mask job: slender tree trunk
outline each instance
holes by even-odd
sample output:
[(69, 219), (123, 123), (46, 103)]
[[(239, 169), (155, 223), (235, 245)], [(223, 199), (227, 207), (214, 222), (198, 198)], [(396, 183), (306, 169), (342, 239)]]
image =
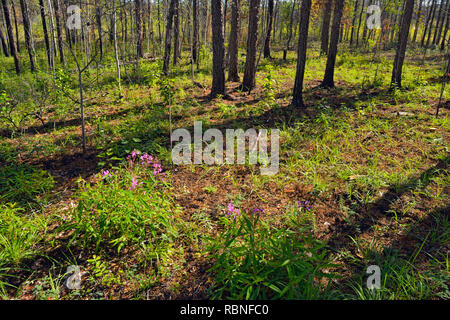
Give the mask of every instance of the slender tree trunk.
[(180, 49), (180, 0), (175, 0), (174, 17), (174, 48), (173, 61), (173, 65), (177, 65)]
[(439, 45), (442, 34), (443, 29), (446, 22), (447, 18), (450, 8), (450, 0), (447, 0), (445, 6), (444, 10), (443, 8), (442, 18), (438, 28), (436, 31), (437, 34), (436, 39), (432, 44)]
[(36, 68), (35, 65), (33, 48), (32, 44), (31, 31), (31, 26), (30, 22), (28, 9), (27, 4), (24, 0), (20, 0), (20, 3), (22, 15), (23, 25), (26, 45), (29, 56), (30, 62), (30, 66), (31, 72), (35, 72)]
[(123, 97), (122, 96), (121, 83), (121, 75), (120, 62), (118, 49), (117, 30), (117, 25), (116, 20), (117, 15), (115, 1), (113, 1), (113, 12), (111, 17), (112, 27), (113, 41), (114, 49), (114, 53), (116, 65), (117, 78), (118, 82), (119, 92), (119, 98)]
[(9, 51), (7, 41), (3, 34), (3, 32), (1, 26), (0, 27), (0, 40), (5, 57), (9, 57)]
[(247, 48), (247, 52), (243, 82), (242, 86), (243, 90), (250, 92), (255, 86), (256, 64), (257, 45), (258, 31), (259, 9), (260, 4), (260, 0), (250, 0), (249, 5), (249, 14), (248, 31)]
[(221, 95), (225, 95), (225, 68), (224, 61), (225, 55), (223, 23), (223, 7), (222, 0), (211, 0), (212, 22), (212, 33), (213, 41), (212, 39), (213, 55), (213, 63), (212, 82), (211, 97), (215, 97), (219, 94)]
[(271, 37), (273, 22), (274, 2), (274, 0), (268, 0), (268, 6), (267, 25), (267, 32), (265, 40), (264, 49), (264, 57), (267, 58), (271, 58), (270, 47)]
[(359, 18), (358, 27), (356, 31), (356, 46), (360, 45), (359, 44), (359, 38), (360, 30), (362, 22), (362, 18), (365, 6), (365, 0), (361, 2), (361, 8)]
[(355, 0), (354, 14), (353, 14), (351, 30), (350, 41), (350, 47), (353, 44), (354, 34), (355, 29), (356, 25), (355, 26), (358, 12), (358, 2), (361, 0)]
[(419, 22), (421, 19), (422, 8), (423, 2), (425, 0), (420, 0), (419, 2), (419, 6), (418, 10), (417, 15), (414, 32), (412, 40), (413, 43), (415, 43), (417, 38), (418, 30), (419, 26)]
[[(447, 16), (446, 21), (445, 28), (443, 32), (443, 35), (440, 47), (441, 52), (442, 51), (444, 51), (446, 45), (446, 41), (447, 35), (449, 29), (450, 23), (450, 13), (448, 9), (447, 11)], [(449, 10), (450, 9), (450, 5), (449, 4), (448, 8)], [(448, 42), (447, 45), (448, 47)], [(450, 58), (450, 55), (449, 56)]]
[(100, 56), (100, 60), (104, 59), (103, 58), (104, 53), (103, 44), (102, 17), (102, 9), (100, 5), (98, 4), (97, 0), (95, 0), (95, 13), (96, 19), (97, 31), (99, 35), (99, 44)]
[(428, 13), (425, 25), (425, 29), (421, 39), (421, 46), (424, 47), (425, 43), (425, 41), (427, 33), (429, 27), (430, 21), (433, 11), (436, 0), (433, 0), (431, 7), (428, 9)]
[(199, 34), (198, 7), (198, 0), (193, 0), (192, 3), (193, 26), (193, 32), (192, 53), (192, 59), (194, 63), (198, 63), (198, 48)]
[(142, 0), (135, 0), (135, 10), (136, 30), (136, 50), (137, 58), (143, 58), (144, 54), (143, 49), (143, 36), (142, 5)]
[(49, 38), (48, 33), (46, 20), (45, 13), (45, 8), (43, 0), (39, 0), (40, 11), (42, 23), (42, 26), (44, 35), (44, 39), (46, 50), (48, 62), (48, 64), (51, 68), (52, 66), (52, 62), (51, 55)]
[(334, 72), (339, 39), (341, 23), (344, 6), (344, 0), (335, 0), (334, 14), (330, 40), (330, 44), (327, 59), (325, 74), (322, 84), (323, 87), (334, 87)]
[(391, 84), (391, 87), (401, 87), (401, 81), (402, 69), (405, 56), (406, 48), (409, 37), (409, 31), (413, 12), (414, 8), (414, 0), (405, 0), (404, 13), (403, 13), (396, 53), (393, 68)]
[(19, 32), (17, 15), (16, 13), (15, 0), (11, 0), (11, 7), (13, 15), (14, 21), (15, 30), (16, 40), (16, 45), (18, 53), (22, 52), (21, 51), (20, 45), (20, 41)]
[(293, 96), (293, 100), (292, 104), (296, 107), (304, 107), (303, 96), (302, 94), (306, 60), (307, 44), (310, 14), (311, 8), (311, 0), (303, 0), (301, 9), (300, 18), (298, 52), (297, 69), (294, 87)]
[(61, 24), (62, 22), (59, 0), (54, 0), (54, 6), (56, 22), (57, 37), (60, 59), (61, 63), (65, 63), (65, 60), (63, 42), (62, 28)]
[(441, 0), (441, 2), (439, 8), (438, 14), (436, 22), (435, 31), (433, 37), (432, 44), (436, 44), (437, 35), (440, 27), (440, 23), (442, 15), (444, 8), (444, 4), (445, 6), (444, 0)]
[(238, 72), (238, 54), (239, 48), (240, 26), (240, 0), (232, 0), (231, 7), (231, 27), (229, 41), (229, 67), (228, 80), (234, 82), (239, 82), (240, 78)]
[(167, 16), (166, 26), (165, 45), (164, 59), (163, 66), (163, 74), (168, 75), (170, 59), (171, 46), (172, 30), (173, 20), (176, 0), (170, 0), (170, 4)]
[(288, 34), (288, 38), (286, 43), (286, 47), (284, 51), (283, 52), (283, 59), (285, 62), (287, 58), (287, 54), (290, 49), (290, 43), (292, 39), (292, 30), (294, 22), (294, 15), (296, 3), (296, 0), (294, 0), (292, 6), (292, 8), (290, 14), (289, 30)]
[(435, 2), (435, 3), (432, 14), (428, 30), (428, 34), (427, 39), (425, 46), (427, 48), (429, 47), (431, 35), (433, 27), (434, 20), (436, 12), (437, 6), (437, 2)]
[(3, 12), (7, 30), (7, 34), (9, 39), (10, 44), (11, 54), (13, 56), (15, 65), (16, 73), (20, 74), (21, 71), (17, 48), (16, 48), (11, 20), (11, 18), (8, 5), (6, 0), (2, 0)]
[(327, 54), (328, 52), (329, 33), (331, 17), (331, 13), (333, 0), (326, 0), (325, 5), (323, 11), (322, 30), (321, 35), (321, 53), (323, 54)]

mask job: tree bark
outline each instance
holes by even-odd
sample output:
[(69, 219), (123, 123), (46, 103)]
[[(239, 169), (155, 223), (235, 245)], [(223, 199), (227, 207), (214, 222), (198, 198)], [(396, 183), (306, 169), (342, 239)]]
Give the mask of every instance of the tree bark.
[[(446, 21), (445, 28), (443, 32), (443, 35), (440, 47), (441, 52), (442, 51), (444, 51), (446, 43), (446, 39), (450, 24), (450, 13), (448, 9), (447, 11), (447, 16)], [(450, 5), (449, 4), (448, 8), (449, 10), (450, 9)], [(448, 42), (447, 45), (448, 47)], [(449, 2), (450, 4), (450, 1)], [(450, 58), (450, 55), (449, 56)]]
[(212, 86), (211, 93), (211, 97), (215, 97), (220, 94), (221, 95), (225, 95), (225, 70), (224, 61), (225, 55), (223, 23), (223, 7), (222, 0), (211, 0), (212, 26), (212, 33), (213, 61)]
[(293, 3), (290, 15), (289, 29), (287, 42), (286, 43), (286, 47), (283, 52), (283, 60), (286, 61), (287, 57), (287, 53), (290, 49), (290, 43), (292, 39), (292, 30), (294, 22), (294, 15), (296, 3), (296, 0), (294, 0)]
[(171, 46), (172, 30), (174, 12), (175, 2), (177, 0), (170, 0), (169, 10), (168, 10), (166, 26), (165, 45), (164, 59), (163, 68), (163, 74), (168, 75), (170, 59)]
[(355, 0), (354, 14), (353, 16), (351, 29), (350, 42), (350, 47), (353, 44), (354, 34), (355, 29), (356, 25), (355, 25), (356, 23), (358, 7), (358, 2), (361, 0)]
[(250, 92), (255, 86), (256, 64), (257, 45), (258, 31), (259, 12), (260, 0), (249, 0), (249, 14), (248, 31), (247, 48), (247, 52), (243, 82), (242, 86), (243, 90)]
[(333, 21), (330, 42), (324, 79), (322, 83), (322, 87), (334, 87), (334, 72), (339, 39), (341, 23), (344, 6), (344, 0), (336, 0), (335, 3)]
[(25, 39), (27, 49), (30, 61), (30, 66), (31, 72), (35, 72), (36, 69), (34, 59), (34, 54), (32, 45), (31, 32), (31, 26), (29, 16), (28, 8), (27, 4), (24, 0), (20, 0), (20, 4), (21, 8), (23, 24)]
[(406, 48), (409, 36), (409, 31), (413, 12), (414, 8), (414, 0), (405, 0), (404, 13), (403, 13), (396, 53), (394, 61), (391, 83), (391, 87), (401, 87), (401, 82), (402, 68), (405, 56)]
[(192, 15), (193, 13), (193, 33), (192, 54), (192, 59), (194, 63), (198, 63), (198, 52), (199, 32), (198, 9), (198, 0), (193, 0)]
[(173, 65), (177, 65), (178, 60), (180, 51), (180, 0), (175, 0), (174, 15), (174, 48), (173, 61)]
[(59, 50), (60, 59), (61, 63), (65, 63), (65, 59), (63, 43), (62, 28), (61, 23), (62, 23), (61, 19), (62, 21), (60, 6), (59, 0), (54, 0), (54, 6), (56, 22), (57, 37)]
[(328, 52), (329, 33), (331, 17), (332, 4), (333, 0), (326, 0), (325, 5), (323, 11), (322, 32), (321, 33), (321, 53), (323, 54), (327, 54)]
[(274, 2), (274, 0), (268, 0), (268, 6), (267, 25), (267, 32), (265, 40), (264, 49), (264, 57), (267, 58), (271, 58), (270, 47), (271, 37), (273, 22)]
[(45, 8), (43, 0), (39, 0), (40, 11), (42, 23), (42, 26), (44, 35), (44, 39), (46, 50), (48, 62), (48, 64), (51, 68), (52, 66), (52, 60), (51, 55), (49, 38), (48, 33), (46, 20), (45, 13)]
[(16, 45), (18, 53), (22, 52), (21, 51), (20, 45), (20, 41), (18, 25), (18, 21), (16, 12), (15, 1), (13, 0), (11, 0), (11, 7), (14, 20), (15, 31), (16, 39)]
[(20, 74), (21, 71), (17, 48), (15, 42), (11, 20), (9, 8), (7, 2), (7, 0), (2, 0), (2, 4), (4, 16), (5, 21), (7, 30), (7, 35), (9, 39), (10, 44), (11, 54), (13, 56), (15, 65), (16, 73), (16, 74)]
[(422, 10), (423, 0), (420, 0), (419, 2), (419, 6), (418, 10), (417, 15), (415, 26), (414, 34), (413, 35), (412, 42), (415, 43), (417, 38), (418, 30), (419, 26), (419, 22), (421, 17)]
[(297, 68), (295, 81), (293, 95), (293, 100), (292, 104), (296, 107), (304, 107), (303, 96), (302, 94), (306, 60), (307, 44), (308, 33), (311, 8), (311, 0), (303, 0), (300, 16), (299, 38), (298, 47), (298, 51)]
[(1, 26), (0, 27), (0, 40), (5, 57), (9, 57), (9, 51), (7, 42), (3, 34), (3, 32)]
[(239, 82), (240, 78), (238, 72), (238, 54), (239, 48), (240, 26), (240, 0), (232, 0), (231, 7), (232, 12), (231, 21), (231, 27), (229, 41), (229, 67), (228, 80), (234, 82)]
[(144, 54), (143, 49), (143, 33), (142, 12), (142, 0), (135, 0), (135, 10), (136, 30), (136, 54), (138, 59), (143, 58)]

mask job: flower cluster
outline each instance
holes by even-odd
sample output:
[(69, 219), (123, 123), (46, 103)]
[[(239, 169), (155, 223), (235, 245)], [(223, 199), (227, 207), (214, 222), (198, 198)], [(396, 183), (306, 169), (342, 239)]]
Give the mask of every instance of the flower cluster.
[(264, 209), (259, 208), (255, 207), (253, 210), (253, 214), (258, 215), (258, 214), (262, 214), (264, 213)]
[(300, 199), (297, 204), (299, 209), (305, 209), (306, 211), (310, 211), (312, 207), (312, 205), (308, 202), (310, 201), (306, 201), (302, 202)]
[(162, 167), (157, 158), (145, 153), (141, 155), (140, 151), (136, 150), (133, 150), (129, 156), (127, 156), (127, 160), (132, 164), (136, 163), (140, 163), (142, 165), (153, 169), (153, 175), (155, 176), (160, 175), (158, 174), (164, 175), (164, 173), (162, 173)]
[(104, 170), (102, 169), (100, 173), (101, 179), (103, 180), (105, 179), (113, 176), (111, 172), (108, 170)]
[(134, 190), (140, 185), (142, 185), (142, 182), (138, 182), (138, 180), (134, 177), (132, 177), (132, 183), (129, 189), (129, 190), (133, 191)]
[(229, 216), (233, 216), (233, 218), (237, 218), (236, 217), (241, 215), (241, 213), (239, 209), (234, 207), (235, 206), (231, 203), (229, 203), (228, 206), (227, 211), (227, 215)]

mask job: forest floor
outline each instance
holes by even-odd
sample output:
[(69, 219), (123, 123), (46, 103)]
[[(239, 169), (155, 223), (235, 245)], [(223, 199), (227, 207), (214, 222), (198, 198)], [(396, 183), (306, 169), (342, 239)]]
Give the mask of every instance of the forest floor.
[[(40, 215), (38, 234), (32, 244), (17, 250), (17, 260), (5, 243), (0, 241), (4, 264), (0, 263), (0, 293), (5, 297), (21, 299), (204, 299), (217, 296), (222, 269), (210, 270), (217, 259), (209, 246), (219, 243), (229, 222), (223, 222), (229, 202), (244, 212), (250, 212), (255, 208), (264, 209), (261, 218), (273, 229), (283, 229), (288, 223), (286, 219), (300, 202), (308, 201), (311, 209), (297, 212), (301, 223), (313, 237), (325, 245), (327, 259), (331, 264), (324, 272), (336, 275), (325, 290), (330, 298), (343, 299), (392, 298), (399, 299), (448, 298), (449, 208), (449, 87), (445, 88), (439, 118), (435, 114), (441, 92), (442, 55), (434, 53), (426, 57), (409, 53), (404, 70), (403, 90), (388, 91), (393, 51), (383, 52), (380, 57), (343, 50), (338, 59), (336, 69), (336, 89), (324, 89), (319, 87), (326, 59), (312, 49), (307, 64), (305, 94), (306, 110), (290, 107), (295, 71), (294, 54), (285, 62), (277, 51), (273, 60), (262, 59), (258, 70), (257, 86), (250, 94), (239, 91), (239, 83), (228, 83), (228, 91), (233, 99), (208, 99), (210, 79), (208, 69), (196, 70), (195, 84), (190, 77), (190, 67), (184, 59), (173, 72), (172, 83), (159, 83), (151, 77), (158, 63), (143, 62), (138, 73), (143, 82), (135, 84), (124, 82), (122, 100), (104, 75), (98, 88), (89, 90), (86, 112), (88, 147), (84, 154), (80, 146), (80, 121), (74, 111), (72, 120), (58, 113), (56, 106), (50, 107), (43, 124), (38, 121), (30, 122), (19, 135), (5, 129), (0, 135), (1, 179), (12, 181), (0, 183), (3, 203), (15, 203), (31, 220)], [(139, 243), (126, 245), (118, 251), (112, 242), (97, 247), (71, 228), (70, 223), (80, 210), (80, 197), (86, 207), (92, 204), (101, 169), (120, 172), (133, 149), (157, 156), (162, 163), (167, 199), (174, 206), (178, 234), (160, 254), (153, 248), (150, 253)], [(243, 165), (197, 165), (175, 166), (170, 164), (169, 115), (163, 92), (173, 95), (171, 106), (172, 128), (186, 128), (192, 132), (194, 121), (202, 120), (204, 129), (275, 128), (280, 129), (280, 172), (274, 176), (261, 176), (259, 166)], [(383, 290), (375, 292), (365, 289), (366, 268), (374, 264), (379, 265), (383, 273)], [(83, 273), (81, 290), (62, 289), (68, 265), (79, 265)], [(226, 290), (224, 296), (239, 297)], [(96, 202), (92, 214), (101, 208)]]

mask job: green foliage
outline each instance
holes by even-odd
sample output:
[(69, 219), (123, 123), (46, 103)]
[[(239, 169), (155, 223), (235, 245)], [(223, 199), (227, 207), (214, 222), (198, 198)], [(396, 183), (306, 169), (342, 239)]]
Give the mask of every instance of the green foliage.
[(42, 240), (46, 225), (46, 219), (37, 216), (31, 217), (24, 214), (24, 210), (13, 204), (5, 204), (0, 206), (0, 265), (4, 263), (12, 265), (17, 265), (24, 259), (34, 257), (38, 252), (37, 245)]
[[(313, 239), (300, 225), (295, 228), (274, 228), (268, 223), (260, 219), (258, 215), (241, 214), (243, 216), (222, 218), (224, 229), (216, 238), (212, 239), (208, 251), (212, 252), (211, 258), (216, 261), (211, 271), (215, 273), (215, 285), (211, 293), (213, 299), (294, 299), (322, 299), (332, 297), (329, 288), (330, 280), (335, 277), (328, 269), (334, 267), (327, 259), (327, 254), (323, 243)], [(328, 285), (324, 286), (321, 280), (328, 281)]]
[(54, 181), (53, 177), (43, 170), (41, 170), (25, 165), (11, 164), (0, 168), (0, 202), (17, 202), (26, 205), (45, 204), (47, 200), (49, 190), (51, 190), (54, 186)]
[(152, 170), (138, 164), (120, 168), (110, 176), (107, 176), (93, 185), (85, 182), (80, 189), (78, 205), (74, 212), (74, 218), (72, 223), (66, 224), (63, 228), (73, 228), (75, 232), (72, 240), (76, 241), (85, 246), (95, 245), (96, 249), (105, 248), (111, 245), (119, 251), (127, 245), (139, 245), (143, 243), (150, 243), (163, 246), (172, 242), (177, 236), (177, 225), (176, 221), (178, 213), (172, 202), (165, 183), (158, 176), (154, 176)]

